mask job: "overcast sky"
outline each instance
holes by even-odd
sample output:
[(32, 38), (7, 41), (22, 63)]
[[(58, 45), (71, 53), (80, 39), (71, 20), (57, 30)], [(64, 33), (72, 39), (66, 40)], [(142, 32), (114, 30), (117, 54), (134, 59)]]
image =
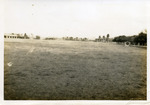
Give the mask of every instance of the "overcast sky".
[(82, 0), (5, 0), (5, 11), (4, 9), (5, 20), (4, 25), (5, 23), (5, 33), (11, 33), (9, 32), (20, 33), (32, 33), (35, 35), (45, 36), (60, 37), (66, 36), (81, 37), (95, 38), (99, 36), (99, 35), (104, 36), (102, 35), (110, 34), (110, 37), (114, 37), (118, 35), (135, 35), (147, 28), (147, 18), (146, 1), (142, 0), (141, 1), (137, 0)]

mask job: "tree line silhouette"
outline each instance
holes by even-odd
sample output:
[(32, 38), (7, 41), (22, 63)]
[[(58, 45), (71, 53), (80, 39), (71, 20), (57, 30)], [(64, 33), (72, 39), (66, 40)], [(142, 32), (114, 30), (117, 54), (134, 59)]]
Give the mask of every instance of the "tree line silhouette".
[(131, 44), (138, 45), (147, 45), (147, 32), (145, 29), (145, 32), (140, 32), (138, 35), (128, 36), (123, 35), (115, 37), (113, 40), (113, 42), (119, 42), (117, 43), (127, 42), (131, 42)]

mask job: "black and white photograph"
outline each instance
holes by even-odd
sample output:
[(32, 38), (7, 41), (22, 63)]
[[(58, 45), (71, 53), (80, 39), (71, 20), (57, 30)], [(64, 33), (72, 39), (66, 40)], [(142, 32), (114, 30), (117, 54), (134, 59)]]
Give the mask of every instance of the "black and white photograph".
[(45, 100), (49, 101), (66, 100), (95, 100), (103, 101), (112, 100), (116, 101), (121, 100), (138, 101), (136, 100), (147, 101), (147, 84), (148, 86), (147, 77), (147, 45), (148, 47), (147, 38), (148, 31), (147, 22), (148, 16), (146, 0), (141, 1), (137, 0), (126, 1), (120, 0), (111, 1), (109, 0), (5, 0), (4, 9), (4, 28), (3, 41), (4, 45), (3, 78), (3, 93), (4, 101), (16, 100)]

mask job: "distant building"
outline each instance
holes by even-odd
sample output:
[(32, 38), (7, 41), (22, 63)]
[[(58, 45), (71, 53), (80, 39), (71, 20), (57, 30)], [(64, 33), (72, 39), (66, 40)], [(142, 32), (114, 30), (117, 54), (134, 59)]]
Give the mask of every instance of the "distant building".
[(4, 38), (8, 38), (17, 39), (17, 38), (24, 39), (29, 39), (30, 37), (25, 33), (26, 34), (18, 33), (5, 33), (4, 36)]
[(18, 35), (14, 33), (5, 33), (4, 36), (4, 38), (18, 38)]

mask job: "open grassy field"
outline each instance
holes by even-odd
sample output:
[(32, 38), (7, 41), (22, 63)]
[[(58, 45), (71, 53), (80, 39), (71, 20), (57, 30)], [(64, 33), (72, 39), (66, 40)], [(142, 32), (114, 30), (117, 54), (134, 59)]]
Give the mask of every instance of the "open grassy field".
[(122, 45), (118, 45), (113, 43), (87, 42), (73, 41), (49, 40), (20, 40), (11, 39), (5, 40), (4, 53), (4, 99), (7, 100), (145, 100), (146, 98), (146, 56), (147, 50), (144, 48), (130, 47), (126, 47)]

